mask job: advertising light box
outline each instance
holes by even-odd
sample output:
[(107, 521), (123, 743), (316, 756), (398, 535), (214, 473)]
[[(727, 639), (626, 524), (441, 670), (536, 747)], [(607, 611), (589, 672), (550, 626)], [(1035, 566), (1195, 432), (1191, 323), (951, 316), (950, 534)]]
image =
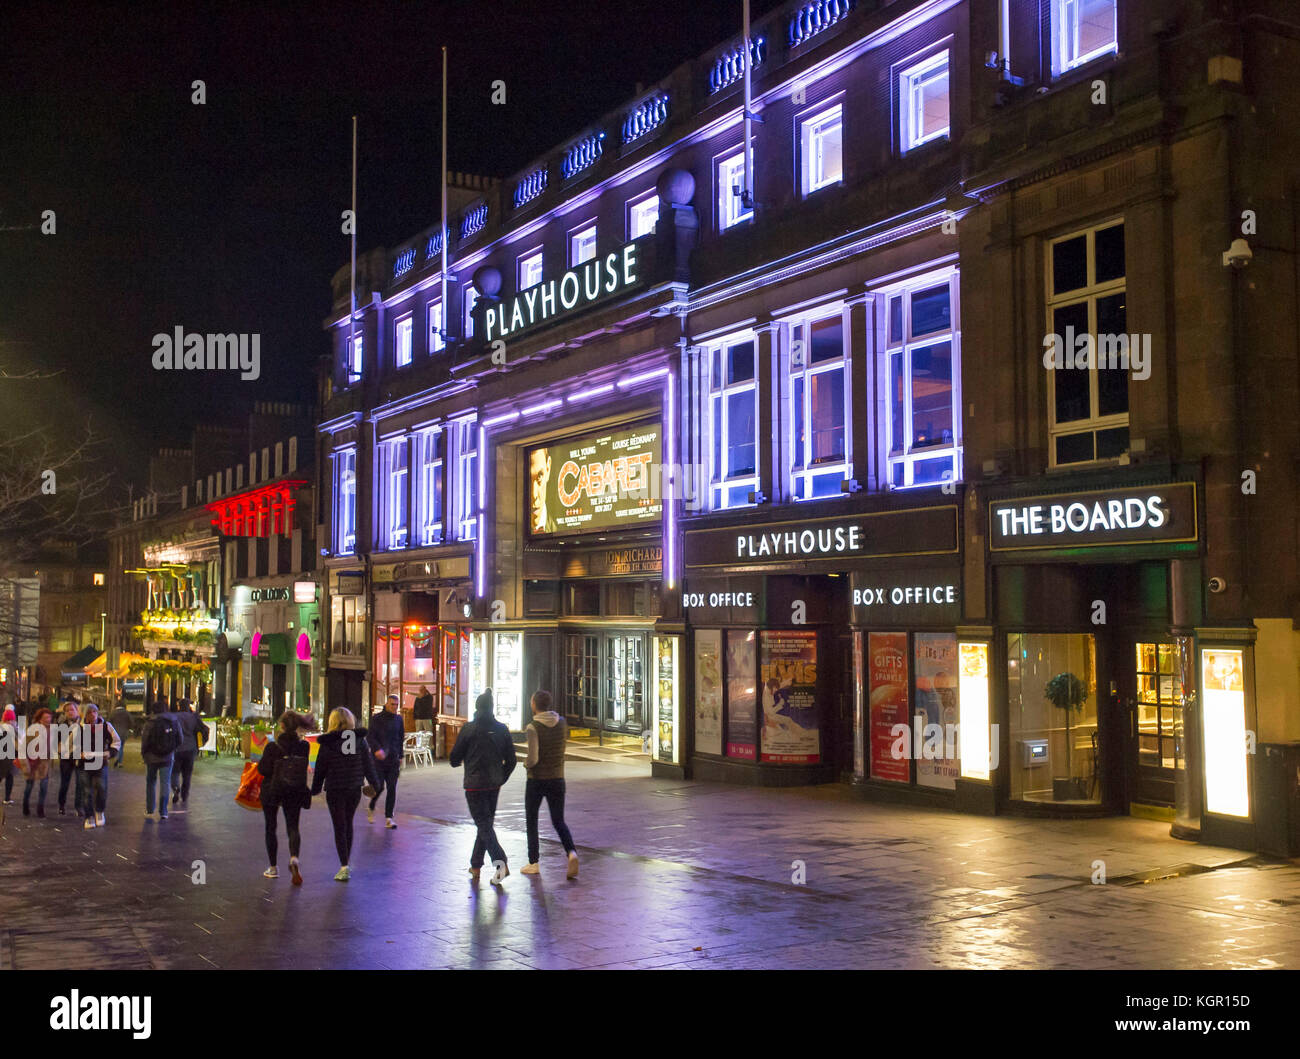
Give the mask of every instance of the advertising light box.
[(662, 516), (662, 484), (660, 478), (662, 459), (662, 432), (660, 423), (648, 423), (611, 432), (590, 435), (531, 449), (528, 454), (530, 533), (536, 535), (615, 528), (655, 521)]

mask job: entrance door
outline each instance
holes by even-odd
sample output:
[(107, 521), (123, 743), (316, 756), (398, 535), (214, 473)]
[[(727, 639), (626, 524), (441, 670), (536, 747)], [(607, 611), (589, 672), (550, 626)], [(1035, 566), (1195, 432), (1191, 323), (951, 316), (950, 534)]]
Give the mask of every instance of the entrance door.
[(560, 708), (572, 715), (580, 717), (587, 727), (598, 728), (600, 723), (599, 637), (595, 634), (577, 632), (565, 634), (565, 651), (566, 701)]
[(1135, 693), (1131, 710), (1133, 741), (1136, 757), (1136, 783), (1133, 800), (1144, 803), (1174, 806), (1175, 786), (1184, 767), (1182, 710), (1185, 699), (1182, 680), (1183, 668), (1179, 643), (1170, 641), (1140, 641), (1135, 644)]
[(614, 633), (606, 635), (605, 672), (605, 702), (604, 727), (639, 735), (645, 726), (643, 708), (646, 652), (644, 633)]

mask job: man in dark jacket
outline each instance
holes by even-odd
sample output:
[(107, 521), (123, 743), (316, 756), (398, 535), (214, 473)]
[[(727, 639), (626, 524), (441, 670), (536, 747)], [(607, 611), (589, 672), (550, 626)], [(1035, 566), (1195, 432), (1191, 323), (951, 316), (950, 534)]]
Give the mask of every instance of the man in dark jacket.
[(495, 835), (494, 820), (500, 789), (508, 779), (517, 764), (516, 751), (506, 726), (494, 718), (492, 692), (486, 689), (475, 702), (475, 718), (462, 729), (449, 758), (452, 767), (465, 766), (464, 785), (467, 804), (478, 831), (471, 857), (470, 873), (478, 881), (486, 850), (497, 870), (490, 881), (497, 885), (509, 874), (506, 855)]
[(180, 746), (181, 736), (172, 719), (162, 709), (164, 702), (156, 699), (151, 706), (151, 714), (141, 734), (141, 754), (146, 767), (146, 818), (155, 811), (155, 782), (159, 819), (164, 821), (168, 816), (168, 794), (176, 747)]
[(126, 706), (124, 699), (119, 698), (117, 705), (110, 717), (109, 721), (119, 736), (118, 750), (113, 766), (115, 768), (122, 768), (126, 740), (131, 736), (131, 716)]
[(421, 685), (419, 694), (413, 701), (413, 716), (416, 731), (432, 731), (435, 717), (433, 702), (433, 696), (426, 686)]
[(193, 771), (199, 747), (208, 738), (208, 730), (197, 713), (193, 711), (190, 699), (181, 699), (176, 702), (177, 709), (167, 715), (181, 732), (181, 746), (175, 751), (171, 776), (172, 806), (174, 812), (183, 813), (187, 810), (188, 799)]
[(405, 733), (397, 695), (390, 695), (385, 704), (384, 710), (373, 716), (367, 738), (376, 763), (375, 767), (380, 781), (368, 807), (368, 821), (373, 822), (375, 807), (379, 796), (386, 788), (385, 809), (386, 829), (393, 829), (397, 826), (393, 818), (397, 784), (404, 754)]

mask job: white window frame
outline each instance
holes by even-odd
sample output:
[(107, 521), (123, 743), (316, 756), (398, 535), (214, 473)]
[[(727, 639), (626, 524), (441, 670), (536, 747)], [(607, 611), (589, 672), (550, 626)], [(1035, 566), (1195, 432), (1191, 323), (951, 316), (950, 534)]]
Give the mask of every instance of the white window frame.
[(442, 542), (444, 535), (444, 520), (446, 500), (445, 479), (445, 450), (442, 446), (444, 430), (440, 425), (425, 430), (416, 435), (420, 474), (418, 485), (418, 496), (420, 539), (420, 546), (432, 546)]
[[(838, 471), (844, 481), (852, 476), (852, 441), (853, 399), (852, 395), (849, 318), (843, 303), (820, 306), (816, 311), (789, 320), (791, 345), (789, 365), (786, 436), (788, 440), (787, 451), (789, 455), (788, 482), (791, 497), (800, 502), (813, 499), (826, 500), (831, 496), (815, 497), (802, 495), (811, 491), (812, 479)], [(809, 383), (812, 378), (836, 370), (841, 371), (845, 407), (842, 427), (844, 434), (844, 455), (839, 459), (815, 464), (810, 461), (812, 445), (811, 387)], [(814, 365), (811, 358), (811, 331), (813, 326), (838, 317), (841, 326), (842, 352), (840, 360), (830, 360)], [(805, 434), (804, 452), (799, 454), (794, 405), (797, 379), (803, 381), (801, 400)], [(838, 489), (832, 496), (845, 496)]]
[(741, 196), (732, 190), (739, 186), (743, 192), (744, 180), (744, 150), (742, 145), (740, 150), (719, 156), (714, 160), (714, 169), (716, 189), (716, 201), (718, 212), (718, 231), (724, 231), (753, 219), (753, 209), (744, 210), (741, 206)]
[(1112, 39), (1109, 43), (1082, 55), (1077, 54), (1079, 45), (1080, 9), (1081, 0), (1049, 0), (1051, 7), (1050, 14), (1052, 49), (1052, 68), (1054, 76), (1061, 76), (1105, 56), (1118, 54), (1118, 0), (1109, 0), (1112, 22)]
[[(1127, 291), (1127, 266), (1123, 278), (1095, 283), (1096, 268), (1095, 237), (1097, 232), (1126, 223), (1122, 215), (1048, 240), (1045, 247), (1046, 327), (1045, 334), (1053, 334), (1055, 330), (1055, 312), (1070, 305), (1088, 303), (1088, 332), (1095, 337), (1097, 333), (1097, 302), (1101, 298)], [(1095, 458), (1097, 444), (1096, 435), (1104, 430), (1130, 426), (1131, 400), (1129, 411), (1102, 416), (1098, 414), (1100, 399), (1098, 367), (1095, 362), (1089, 370), (1089, 393), (1090, 417), (1057, 425), (1056, 419), (1055, 390), (1055, 370), (1047, 370), (1047, 409), (1049, 468), (1075, 468), (1116, 465), (1123, 456)], [(1085, 286), (1054, 295), (1054, 246), (1081, 236), (1086, 238), (1087, 282)], [(1093, 434), (1094, 459), (1090, 461), (1073, 461), (1062, 464), (1057, 462), (1057, 442), (1060, 437), (1085, 433)]]
[(365, 350), (363, 333), (359, 330), (353, 335), (347, 335), (344, 340), (346, 354), (347, 379), (349, 384), (361, 379), (364, 367), (364, 356)]
[(407, 366), (413, 362), (413, 314), (409, 313), (396, 320), (394, 326), (394, 355), (395, 367), (400, 368)]
[[(900, 147), (902, 153), (907, 153), (927, 143), (950, 136), (952, 115), (952, 95), (950, 53), (945, 47), (904, 68), (898, 75), (900, 130)], [(924, 124), (924, 88), (935, 80), (941, 69), (949, 84), (948, 107), (948, 122), (940, 129), (924, 135), (921, 130)]]
[[(587, 261), (594, 259), (597, 255), (597, 247), (598, 225), (593, 221), (584, 224), (569, 233), (569, 267), (575, 267)], [(590, 239), (590, 255), (579, 258), (580, 248), (589, 235)]]
[(441, 298), (432, 300), (427, 303), (427, 316), (429, 332), (429, 340), (428, 349), (431, 354), (442, 351), (445, 347), (445, 340), (442, 333), (444, 329)]
[[(544, 252), (542, 246), (537, 246), (532, 250), (518, 257), (516, 269), (516, 291), (522, 291), (539, 284), (543, 281)], [(536, 266), (536, 278), (530, 280), (528, 274), (534, 265)]]
[[(839, 99), (828, 106), (823, 106), (799, 120), (799, 151), (801, 175), (801, 195), (807, 196), (826, 187), (843, 183), (843, 100)], [(820, 167), (822, 140), (829, 128), (838, 127), (841, 139), (840, 172), (836, 178), (818, 178), (815, 174)]]
[[(706, 399), (707, 403), (709, 483), (709, 510), (751, 506), (750, 502), (731, 503), (728, 496), (732, 490), (742, 488), (755, 493), (759, 488), (759, 468), (762, 457), (758, 435), (758, 385), (760, 346), (758, 335), (753, 332), (743, 332), (729, 337), (708, 347)], [(749, 391), (754, 397), (754, 437), (755, 466), (752, 472), (737, 476), (729, 475), (726, 465), (729, 446), (729, 396)], [(730, 349), (753, 343), (754, 373), (752, 379), (732, 384), (727, 384), (727, 359)], [(715, 358), (721, 358), (717, 387), (713, 381), (713, 369)], [(722, 443), (716, 445), (718, 455), (715, 460), (715, 440), (720, 434)], [(723, 466), (716, 465), (720, 459)]]
[(477, 539), (478, 497), (478, 426), (476, 416), (453, 420), (451, 425), (454, 466), (455, 520), (458, 541), (471, 541)]
[(474, 328), (473, 311), (479, 298), (479, 292), (471, 285), (467, 285), (464, 290), (463, 317), (463, 339), (468, 340), (474, 337)]
[(333, 454), (334, 464), (334, 531), (335, 553), (339, 555), (356, 554), (356, 448), (337, 449)]
[[(927, 272), (878, 290), (883, 308), (878, 348), (882, 351), (879, 361), (878, 392), (882, 395), (881, 416), (881, 450), (885, 455), (883, 481), (886, 489), (934, 488), (935, 481), (915, 483), (915, 465), (920, 462), (945, 457), (951, 458), (952, 481), (961, 481), (963, 476), (962, 397), (961, 378), (960, 271), (955, 265)], [(950, 341), (952, 373), (952, 442), (914, 447), (912, 443), (913, 382), (912, 355), (915, 350)], [(949, 287), (950, 328), (921, 335), (912, 335), (911, 295), (944, 284)], [(894, 355), (901, 355), (904, 386), (901, 424), (894, 424), (892, 407), (891, 370)], [(902, 299), (902, 340), (893, 341), (890, 334), (891, 301), (895, 297)], [(894, 469), (900, 465), (904, 467), (902, 485), (894, 485)], [(893, 448), (892, 440), (896, 429), (904, 441), (898, 451)]]
[(405, 436), (379, 441), (378, 462), (381, 486), (379, 527), (380, 535), (379, 545), (382, 550), (399, 550), (406, 547), (409, 536), (410, 508), (410, 462), (409, 439)]
[[(627, 236), (629, 242), (654, 233), (657, 226), (660, 205), (658, 191), (655, 189), (629, 201), (626, 208), (627, 212)], [(637, 221), (648, 212), (648, 205), (653, 205), (653, 209), (655, 221), (648, 228), (638, 231)]]

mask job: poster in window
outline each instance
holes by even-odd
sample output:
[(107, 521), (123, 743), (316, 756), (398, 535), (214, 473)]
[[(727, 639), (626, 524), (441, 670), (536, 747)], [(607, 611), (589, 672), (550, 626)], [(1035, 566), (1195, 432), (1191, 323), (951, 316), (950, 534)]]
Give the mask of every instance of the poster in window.
[(722, 718), (723, 690), (721, 670), (721, 644), (722, 634), (720, 630), (698, 630), (695, 635), (695, 748), (698, 753), (722, 755)]
[(907, 634), (895, 632), (869, 634), (868, 658), (869, 694), (869, 719), (871, 774), (873, 779), (908, 783), (910, 779), (909, 755), (896, 755), (891, 751), (898, 739), (893, 732), (895, 726), (901, 724), (910, 730), (908, 712)]
[(729, 630), (726, 635), (727, 655), (727, 718), (728, 724), (727, 757), (753, 760), (756, 755), (757, 723), (756, 710), (756, 634), (752, 631)]
[(760, 669), (760, 687), (763, 715), (763, 728), (761, 740), (761, 761), (774, 763), (817, 763), (820, 759), (819, 732), (816, 699), (817, 655), (815, 631), (763, 631), (762, 635), (762, 655)]
[(914, 674), (916, 693), (916, 722), (922, 726), (922, 752), (917, 759), (917, 783), (922, 786), (953, 790), (960, 768), (956, 742), (957, 706), (957, 647), (955, 635), (942, 633), (917, 633), (914, 638)]

